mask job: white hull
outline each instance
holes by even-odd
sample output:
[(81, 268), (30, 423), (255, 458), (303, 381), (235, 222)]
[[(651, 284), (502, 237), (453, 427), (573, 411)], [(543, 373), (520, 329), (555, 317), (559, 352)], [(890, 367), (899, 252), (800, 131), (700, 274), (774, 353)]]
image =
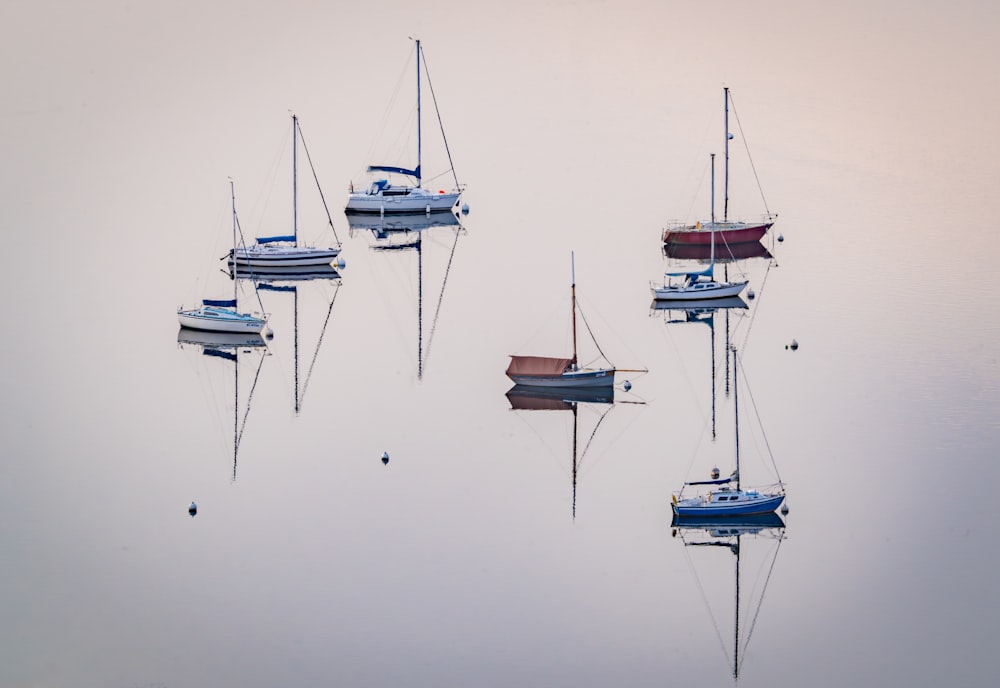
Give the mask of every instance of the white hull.
[(178, 319), (181, 326), (186, 328), (216, 332), (241, 333), (250, 333), (259, 334), (264, 328), (266, 324), (266, 318), (261, 318), (248, 314), (238, 313), (229, 309), (213, 307), (205, 307), (197, 309), (182, 311), (178, 311)]
[(442, 193), (432, 193), (424, 189), (411, 187), (408, 193), (403, 194), (361, 193), (351, 193), (345, 210), (347, 214), (357, 213), (362, 214), (413, 214), (429, 213), (451, 210), (458, 202), (462, 192)]
[(659, 287), (651, 284), (651, 289), (654, 299), (658, 301), (699, 301), (707, 299), (723, 299), (738, 296), (746, 286), (747, 281), (730, 283), (708, 282), (701, 282), (690, 285), (666, 285)]
[(328, 265), (340, 254), (341, 248), (325, 248), (278, 246), (254, 246), (249, 248), (237, 250), (235, 254), (235, 263), (239, 266), (266, 267), (291, 267)]
[(570, 371), (557, 376), (536, 376), (510, 375), (511, 379), (517, 384), (525, 387), (558, 388), (590, 388), (613, 387), (615, 369), (582, 369), (575, 371)]

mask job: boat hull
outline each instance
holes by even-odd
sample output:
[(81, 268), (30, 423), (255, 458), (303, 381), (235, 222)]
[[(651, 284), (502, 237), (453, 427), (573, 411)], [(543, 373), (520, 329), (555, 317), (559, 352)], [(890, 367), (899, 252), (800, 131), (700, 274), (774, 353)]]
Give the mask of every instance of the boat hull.
[(458, 203), (461, 193), (459, 192), (433, 194), (422, 189), (413, 188), (408, 194), (354, 193), (350, 194), (345, 211), (347, 215), (358, 214), (417, 214), (432, 213), (450, 210)]
[(186, 328), (213, 332), (234, 333), (248, 333), (259, 334), (264, 328), (266, 324), (266, 319), (236, 312), (225, 309), (207, 307), (185, 311), (178, 311), (178, 319), (181, 326)]
[(553, 389), (558, 388), (564, 389), (595, 388), (613, 388), (615, 369), (599, 369), (595, 370), (585, 369), (587, 370), (569, 371), (559, 375), (548, 376), (536, 375), (508, 375), (517, 385), (525, 387)]
[(680, 245), (701, 245), (710, 246), (714, 238), (715, 244), (717, 249), (733, 244), (758, 242), (774, 223), (769, 221), (761, 223), (744, 223), (740, 222), (716, 223), (713, 231), (711, 223), (691, 226), (669, 227), (664, 230), (663, 237), (663, 242), (667, 244)]
[[(784, 494), (777, 495), (762, 495), (755, 499), (741, 499), (737, 501), (728, 503), (705, 500), (693, 500), (675, 501), (671, 504), (674, 515), (682, 519), (725, 518), (729, 517), (759, 515), (772, 513), (780, 506), (784, 499)], [(698, 503), (685, 504), (689, 501)]]
[(725, 299), (738, 296), (746, 286), (747, 281), (731, 283), (714, 283), (706, 285), (698, 285), (694, 288), (680, 286), (676, 287), (665, 286), (661, 287), (651, 286), (652, 297), (657, 301), (684, 301), (691, 302), (709, 299)]
[(340, 253), (340, 248), (273, 247), (254, 247), (243, 250), (235, 251), (235, 260), (231, 251), (230, 255), (230, 263), (234, 262), (238, 267), (258, 267), (265, 268), (288, 267), (320, 266), (330, 264)]

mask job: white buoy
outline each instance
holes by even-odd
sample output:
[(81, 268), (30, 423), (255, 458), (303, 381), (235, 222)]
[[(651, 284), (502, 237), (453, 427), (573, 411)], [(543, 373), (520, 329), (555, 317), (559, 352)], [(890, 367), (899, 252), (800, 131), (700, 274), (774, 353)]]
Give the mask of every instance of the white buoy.
[(338, 269), (343, 270), (346, 266), (346, 262), (343, 258), (343, 257), (338, 258), (338, 259), (336, 264)]
[(268, 339), (273, 339), (274, 335), (272, 328), (268, 328), (265, 332), (265, 337)]
[(626, 392), (630, 391), (630, 390), (632, 386), (630, 382), (631, 381), (626, 380), (623, 385), (624, 389)]
[(387, 465), (389, 461), (389, 455), (387, 451), (382, 453), (383, 454), (381, 458), (384, 465)]
[(799, 345), (797, 341), (798, 340), (793, 339), (790, 345), (791, 350), (797, 350)]
[(469, 213), (469, 206), (467, 203), (462, 205), (461, 210), (461, 211), (463, 215), (468, 215)]
[(193, 517), (194, 516), (196, 515), (197, 511), (197, 507), (196, 502), (192, 501), (189, 506), (189, 515)]
[(789, 509), (786, 503), (781, 508), (781, 510), (780, 510), (783, 515), (787, 515), (789, 513)]
[(779, 234), (777, 238), (778, 242), (783, 242), (784, 240), (783, 234)]
[(755, 294), (754, 290), (750, 289), (749, 288), (747, 295), (749, 300), (753, 300), (755, 298)]

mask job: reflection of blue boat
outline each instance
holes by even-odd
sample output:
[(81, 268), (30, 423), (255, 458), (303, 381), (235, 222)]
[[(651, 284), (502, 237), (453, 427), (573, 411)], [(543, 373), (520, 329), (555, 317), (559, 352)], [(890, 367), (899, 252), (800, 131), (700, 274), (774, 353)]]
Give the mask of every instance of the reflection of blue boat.
[[(738, 387), (736, 383), (738, 376), (738, 362), (735, 347), (733, 351), (734, 377), (733, 388), (736, 447), (735, 458), (735, 469), (728, 477), (721, 477), (717, 468), (712, 470), (710, 479), (685, 482), (683, 488), (672, 496), (672, 511), (678, 519), (697, 518), (737, 517), (773, 513), (781, 504), (785, 497), (783, 486), (780, 482), (768, 488), (743, 488), (740, 475)], [(693, 496), (685, 496), (685, 491), (689, 486), (701, 491)]]
[(337, 269), (329, 264), (319, 266), (270, 266), (262, 267), (238, 265), (230, 267), (230, 276), (242, 279), (248, 279), (257, 282), (290, 281), (303, 281), (319, 279), (335, 280), (340, 278), (340, 274)]
[(250, 348), (266, 346), (266, 342), (261, 335), (253, 333), (219, 332), (180, 327), (177, 337), (178, 343), (203, 346), (206, 350), (213, 349), (234, 349), (240, 347)]
[(421, 231), (438, 227), (453, 227), (462, 225), (459, 218), (454, 212), (447, 210), (419, 215), (399, 216), (380, 216), (348, 215), (349, 230), (352, 234), (357, 231), (370, 231), (375, 241), (373, 248), (391, 248), (412, 247)]
[(712, 537), (721, 537), (748, 534), (755, 534), (765, 529), (776, 528), (784, 528), (785, 524), (781, 516), (776, 511), (763, 514), (758, 514), (730, 517), (708, 518), (701, 520), (696, 517), (680, 518), (674, 514), (672, 521), (672, 526), (690, 529), (705, 529)]

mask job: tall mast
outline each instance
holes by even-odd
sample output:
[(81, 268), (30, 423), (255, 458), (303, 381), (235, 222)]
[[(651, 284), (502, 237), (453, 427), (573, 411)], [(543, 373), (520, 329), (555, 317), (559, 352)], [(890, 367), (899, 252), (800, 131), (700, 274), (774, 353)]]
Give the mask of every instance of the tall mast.
[(577, 362), (577, 339), (575, 295), (575, 257), (573, 252), (571, 252), (571, 305), (573, 344), (573, 351), (572, 364), (575, 366)]
[(297, 246), (297, 134), (298, 124), (297, 117), (294, 113), (292, 116), (293, 122), (293, 235)]
[(710, 255), (710, 269), (714, 269), (714, 261), (715, 243), (714, 239), (715, 227), (714, 184), (714, 170), (715, 154), (711, 153), (711, 221), (711, 234), (710, 238), (711, 242)]
[(238, 281), (235, 276), (236, 274), (236, 252), (238, 248), (237, 239), (237, 222), (235, 205), (234, 186), (234, 182), (230, 178), (232, 206), (233, 226), (233, 267), (234, 301), (237, 301), (238, 297)]
[(729, 154), (729, 142), (730, 136), (728, 124), (728, 104), (729, 100), (728, 93), (728, 87), (724, 87), (724, 110), (725, 114), (724, 121), (725, 132), (724, 133), (725, 155), (724, 193), (724, 222), (728, 221), (728, 204)]
[(734, 404), (735, 428), (736, 470), (736, 489), (740, 490), (739, 446), (738, 399), (738, 391), (737, 387), (738, 377), (737, 352), (735, 345), (732, 349), (733, 353), (733, 382)]
[(739, 639), (740, 596), (740, 540), (741, 536), (738, 532), (736, 536), (735, 553), (736, 558), (735, 593), (736, 602), (735, 607), (734, 642), (733, 669), (733, 677), (738, 680), (739, 666), (739, 652), (740, 648)]
[(572, 477), (572, 517), (575, 522), (576, 508), (577, 482), (578, 458), (578, 406), (579, 402), (573, 402), (572, 408), (573, 414), (573, 454)]
[(420, 40), (416, 38), (417, 97), (417, 128), (418, 150), (418, 156), (416, 169), (417, 175), (417, 187), (421, 186), (421, 156), (422, 152), (421, 148), (422, 144), (421, 135), (421, 110), (420, 87), (420, 71), (421, 51)]

